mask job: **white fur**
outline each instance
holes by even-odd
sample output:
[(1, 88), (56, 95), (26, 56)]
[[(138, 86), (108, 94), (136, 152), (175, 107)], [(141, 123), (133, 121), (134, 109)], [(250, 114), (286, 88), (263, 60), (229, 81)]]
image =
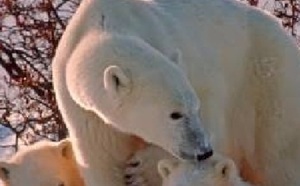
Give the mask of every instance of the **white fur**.
[(69, 186), (84, 186), (83, 180), (79, 173), (79, 170), (76, 163), (71, 144), (71, 142), (67, 140), (64, 140), (60, 142), (49, 142), (43, 141), (27, 147), (18, 152), (12, 157), (6, 161), (0, 162), (0, 179), (3, 180), (6, 186), (58, 186), (62, 185)]
[(161, 160), (158, 164), (158, 170), (163, 179), (163, 183), (162, 186), (250, 186), (249, 184), (241, 180), (238, 172), (233, 161), (222, 157), (214, 157), (201, 163), (193, 162), (180, 162), (177, 160), (168, 160), (170, 159)]
[[(137, 151), (127, 162), (126, 166), (125, 173), (127, 179), (126, 181), (131, 184), (127, 184), (126, 186), (133, 186), (140, 180), (142, 180), (144, 185), (149, 186), (157, 186), (162, 185), (162, 180), (160, 179), (152, 179), (155, 178), (161, 178), (157, 169), (158, 162), (159, 162), (164, 159), (172, 160), (177, 162), (176, 158), (174, 156), (170, 156), (170, 154), (164, 151), (159, 147), (152, 145), (150, 145), (146, 147)], [(141, 185), (141, 183), (138, 184)]]
[[(131, 141), (129, 136), (114, 129), (135, 134), (174, 153), (179, 149), (180, 138), (173, 136), (178, 130), (177, 124), (171, 127), (166, 120), (174, 102), (173, 90), (183, 96), (179, 101), (184, 111), (194, 112), (199, 108), (189, 81), (201, 101), (201, 109), (202, 123), (210, 133), (214, 149), (227, 155), (234, 160), (241, 171), (243, 177), (249, 181), (267, 186), (298, 185), (300, 181), (298, 174), (300, 170), (300, 143), (298, 139), (300, 107), (300, 54), (295, 44), (274, 18), (260, 11), (231, 0), (180, 0), (176, 1), (162, 0), (151, 1), (133, 0), (83, 0), (62, 38), (53, 63), (54, 86), (59, 106), (70, 131), (71, 138), (77, 149), (76, 154), (81, 163), (86, 167), (82, 170), (89, 186), (102, 184), (107, 185), (124, 185), (119, 178), (123, 164), (133, 151)], [(120, 67), (126, 76), (141, 84), (130, 84), (121, 90), (119, 96), (108, 96), (103, 88), (103, 70), (111, 65)], [(174, 54), (179, 51), (182, 59), (182, 70), (170, 64)], [(144, 87), (143, 91), (131, 91), (131, 89)], [(110, 43), (119, 43), (118, 47), (111, 47)], [(105, 125), (104, 121), (112, 124), (113, 128), (109, 125)], [(193, 113), (195, 121), (200, 119)], [(202, 135), (201, 144), (206, 143)], [(119, 42), (120, 40), (125, 38), (126, 42)], [(134, 39), (137, 45), (131, 45)], [(184, 79), (184, 73), (188, 79)], [(127, 108), (122, 110), (117, 108)]]
[[(82, 166), (85, 177), (92, 175), (112, 175), (103, 177), (105, 179), (120, 180), (120, 184), (123, 184), (122, 173), (121, 169), (126, 159), (133, 151), (129, 134), (143, 137), (146, 141), (158, 144), (178, 156), (186, 158), (195, 158), (197, 153), (202, 154), (209, 145), (205, 138), (198, 114), (198, 100), (195, 93), (183, 72), (171, 61), (146, 43), (135, 37), (125, 36), (117, 34), (103, 34), (101, 38), (98, 32), (91, 32), (85, 36), (74, 51), (66, 66), (66, 85), (57, 90), (64, 93), (65, 98), (61, 100), (63, 114), (70, 130), (71, 138), (79, 151), (78, 160)], [(169, 117), (172, 112), (183, 112), (183, 119), (174, 120)], [(100, 181), (101, 177), (97, 176), (97, 181), (90, 184), (101, 183), (109, 183), (109, 181)], [(86, 139), (92, 135), (96, 135), (98, 139)], [(98, 155), (94, 154), (90, 149), (97, 149)], [(109, 171), (103, 168), (105, 162)], [(109, 132), (116, 133), (107, 136)], [(114, 144), (118, 147), (114, 150)], [(90, 162), (103, 162), (103, 163), (92, 163)], [(120, 136), (124, 137), (118, 141)], [(152, 130), (157, 128), (161, 130)]]

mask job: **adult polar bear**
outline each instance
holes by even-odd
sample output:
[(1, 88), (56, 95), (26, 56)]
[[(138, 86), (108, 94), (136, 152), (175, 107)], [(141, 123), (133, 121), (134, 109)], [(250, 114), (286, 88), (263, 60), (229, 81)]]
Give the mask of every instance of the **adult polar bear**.
[[(92, 1), (83, 1), (78, 11), (69, 25), (60, 43), (53, 64), (53, 70), (54, 84), (59, 106), (63, 116), (68, 126), (76, 157), (80, 165), (87, 186), (105, 185), (122, 186), (126, 183), (123, 177), (126, 161), (138, 148), (140, 140), (130, 135), (141, 137), (145, 140), (161, 146), (170, 152), (182, 158), (203, 160), (212, 155), (212, 150), (201, 125), (199, 115), (199, 101), (187, 78), (174, 62), (178, 62), (180, 53), (175, 50), (171, 60), (141, 39), (135, 37), (102, 30), (104, 24), (109, 22), (90, 20), (90, 6), (95, 6)], [(96, 17), (98, 10), (93, 10)], [(110, 18), (109, 14), (104, 15)]]
[[(144, 99), (145, 108), (151, 100), (161, 112), (163, 106), (170, 105), (170, 91), (176, 87), (172, 81), (164, 79), (171, 74), (177, 84), (192, 96), (193, 92), (177, 67), (169, 64), (169, 59), (178, 58), (175, 54), (179, 51), (182, 61), (182, 68), (201, 101), (201, 113), (203, 123), (212, 136), (212, 144), (217, 151), (230, 157), (235, 161), (243, 176), (248, 181), (268, 186), (299, 185), (300, 179), (297, 175), (300, 171), (300, 152), (298, 136), (300, 108), (300, 64), (300, 55), (295, 43), (287, 35), (274, 19), (262, 12), (234, 1), (224, 0), (179, 0), (175, 1), (165, 0), (83, 0), (78, 10), (67, 28), (58, 48), (53, 64), (54, 86), (60, 108), (70, 130), (71, 137), (77, 150), (76, 155), (83, 167), (82, 171), (88, 185), (122, 185), (121, 181), (117, 183), (116, 178), (121, 171), (124, 160), (135, 150), (122, 147), (133, 147), (131, 138), (103, 123), (102, 119), (114, 123), (116, 128), (130, 132), (161, 146), (165, 149), (179, 155), (178, 148), (187, 147), (183, 150), (192, 154), (191, 149), (184, 145), (179, 146), (179, 140), (173, 137), (171, 133), (162, 129), (166, 124), (164, 116), (142, 119), (133, 114), (135, 119), (128, 123), (127, 112), (120, 114), (124, 118), (123, 127), (120, 116), (118, 122), (112, 122), (119, 113), (109, 118), (104, 117), (102, 107), (109, 103), (116, 107), (115, 96), (102, 98), (103, 91), (95, 92), (103, 83), (103, 73), (97, 70), (99, 63), (108, 60), (112, 66), (116, 58), (112, 53), (125, 50), (124, 62), (132, 59), (132, 67), (144, 65), (146, 61), (156, 61), (147, 66), (152, 70), (143, 70), (148, 80), (146, 91), (140, 92), (138, 98)], [(108, 86), (110, 90), (122, 88), (122, 95), (134, 94), (130, 91), (124, 93), (122, 84), (128, 85), (131, 71), (127, 67), (125, 74), (117, 66), (107, 72), (109, 82), (114, 82), (115, 86)], [(158, 92), (155, 88), (162, 90), (165, 85), (164, 96), (154, 101), (149, 98)], [(147, 113), (131, 107), (130, 114), (135, 112), (145, 117)], [(174, 118), (181, 120), (182, 113), (175, 113)], [(114, 47), (113, 43), (122, 43), (123, 47)], [(89, 79), (94, 86), (85, 86)], [(162, 113), (174, 112), (170, 108)], [(203, 144), (203, 134), (198, 144)], [(194, 107), (190, 102), (184, 106)], [(96, 96), (103, 101), (101, 106)], [(159, 134), (155, 137), (151, 130)], [(157, 73), (151, 74), (156, 67)], [(156, 64), (163, 63), (161, 68)], [(140, 120), (141, 126), (136, 126)], [(130, 101), (135, 103), (131, 96)], [(179, 125), (173, 125), (173, 129)], [(105, 149), (105, 153), (99, 151)]]

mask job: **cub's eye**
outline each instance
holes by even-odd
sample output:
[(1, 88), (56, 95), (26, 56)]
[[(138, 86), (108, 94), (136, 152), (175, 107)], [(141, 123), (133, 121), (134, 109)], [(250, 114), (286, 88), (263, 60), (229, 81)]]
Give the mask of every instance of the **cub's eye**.
[(183, 114), (182, 114), (179, 112), (174, 112), (170, 114), (171, 119), (176, 120), (183, 118)]
[(62, 182), (61, 182), (57, 185), (60, 186), (64, 186), (66, 185)]

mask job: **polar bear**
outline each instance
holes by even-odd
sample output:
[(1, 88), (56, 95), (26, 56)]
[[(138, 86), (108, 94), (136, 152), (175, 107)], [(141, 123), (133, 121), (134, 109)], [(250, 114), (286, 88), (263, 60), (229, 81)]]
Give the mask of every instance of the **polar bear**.
[(64, 140), (60, 142), (54, 142), (42, 141), (27, 147), (19, 151), (12, 157), (7, 161), (0, 162), (0, 180), (2, 180), (6, 186), (75, 186), (84, 186), (83, 180), (79, 172), (73, 152), (70, 140)]
[[(148, 142), (157, 143), (169, 151), (180, 157), (188, 159), (205, 159), (212, 155), (212, 151), (200, 121), (198, 113), (199, 103), (197, 96), (186, 77), (176, 64), (143, 41), (135, 37), (107, 33), (102, 35), (97, 31), (93, 31), (85, 36), (74, 50), (72, 55), (64, 67), (54, 68), (54, 71), (61, 71), (65, 67), (66, 77), (63, 72), (59, 73), (63, 80), (58, 81), (54, 80), (58, 84), (63, 83), (55, 90), (63, 97), (58, 97), (61, 108), (69, 129), (71, 139), (75, 146), (75, 151), (83, 174), (88, 185), (97, 185), (101, 182), (105, 185), (124, 184), (120, 177), (125, 161), (137, 148), (135, 139), (141, 136)], [(179, 55), (175, 54), (172, 60), (179, 60)], [(181, 115), (177, 110), (183, 110), (187, 114)], [(99, 83), (95, 85), (95, 78), (100, 78)], [(92, 73), (91, 69), (96, 69)], [(152, 130), (157, 128), (161, 130)]]
[[(263, 12), (232, 0), (83, 0), (61, 39), (53, 63), (53, 77), (54, 87), (59, 107), (70, 131), (72, 142), (75, 146), (75, 153), (88, 186), (94, 186), (100, 184), (122, 186), (122, 173), (126, 160), (146, 142), (152, 143), (182, 159), (205, 159), (212, 154), (210, 142), (214, 150), (233, 159), (241, 173), (242, 178), (254, 184), (269, 186), (296, 185), (300, 182), (300, 178), (297, 174), (300, 170), (300, 143), (298, 139), (300, 107), (300, 54), (295, 42), (287, 35), (275, 18)], [(207, 140), (205, 129), (210, 135), (210, 141)], [(201, 110), (199, 104), (198, 98), (201, 102)]]
[(243, 181), (240, 177), (237, 169), (233, 161), (229, 159), (221, 157), (214, 157), (200, 163), (188, 161), (186, 162), (181, 162), (177, 160), (172, 160), (168, 159), (162, 160), (158, 163), (158, 171), (162, 177), (163, 181), (162, 186), (251, 186), (248, 183)]

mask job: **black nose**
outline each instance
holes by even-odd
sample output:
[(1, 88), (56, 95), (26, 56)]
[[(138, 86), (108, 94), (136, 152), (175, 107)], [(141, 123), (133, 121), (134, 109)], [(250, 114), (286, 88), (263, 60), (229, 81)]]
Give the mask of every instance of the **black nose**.
[(202, 154), (197, 154), (196, 157), (197, 161), (199, 161), (199, 162), (207, 159), (213, 155), (213, 151), (211, 150), (209, 151), (208, 151)]

